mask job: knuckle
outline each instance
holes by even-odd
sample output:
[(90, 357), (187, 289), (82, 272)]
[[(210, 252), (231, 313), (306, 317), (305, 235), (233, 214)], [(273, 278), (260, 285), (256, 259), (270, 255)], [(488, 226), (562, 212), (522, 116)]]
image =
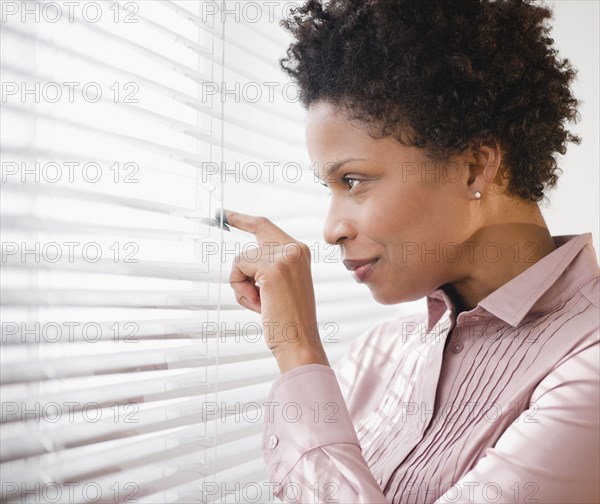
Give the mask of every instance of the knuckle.
[(299, 247), (300, 251), (304, 257), (305, 256), (310, 257), (311, 253), (310, 248), (305, 243), (301, 242), (297, 242), (297, 244)]
[(274, 262), (273, 264), (273, 268), (277, 273), (282, 272), (287, 269), (288, 265), (288, 262), (286, 258), (282, 257), (278, 257)]
[(296, 262), (300, 260), (305, 260), (310, 259), (310, 251), (309, 247), (305, 244), (301, 242), (292, 242), (287, 244), (285, 248), (284, 255), (286, 259), (292, 262)]
[(263, 216), (259, 216), (258, 218), (257, 216), (257, 226), (264, 226), (271, 223), (271, 221), (267, 218)]
[(244, 261), (251, 263), (256, 263), (260, 258), (262, 254), (261, 248), (256, 246), (252, 246), (245, 249), (241, 254)]

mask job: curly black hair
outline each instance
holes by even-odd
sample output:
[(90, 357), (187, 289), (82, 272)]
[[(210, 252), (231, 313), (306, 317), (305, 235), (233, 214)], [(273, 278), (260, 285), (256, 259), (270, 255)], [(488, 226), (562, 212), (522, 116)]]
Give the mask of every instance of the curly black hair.
[(301, 102), (306, 109), (314, 102), (325, 101), (343, 109), (350, 117), (366, 123), (374, 139), (391, 136), (404, 145), (424, 148), (429, 159), (443, 161), (471, 146), (476, 153), (480, 145), (499, 145), (504, 153), (497, 184), (506, 179), (506, 193), (536, 202), (544, 199), (544, 187), (554, 187), (561, 171), (556, 162), (555, 153), (565, 154), (567, 142), (581, 143), (581, 139), (564, 128), (564, 121), (579, 121), (578, 100), (572, 95), (570, 84), (577, 73), (568, 60), (559, 58), (545, 21), (553, 15), (549, 7), (534, 5), (532, 0), (348, 0), (308, 0), (304, 5), (294, 8), (280, 24), (295, 37), (279, 65), (299, 85)]

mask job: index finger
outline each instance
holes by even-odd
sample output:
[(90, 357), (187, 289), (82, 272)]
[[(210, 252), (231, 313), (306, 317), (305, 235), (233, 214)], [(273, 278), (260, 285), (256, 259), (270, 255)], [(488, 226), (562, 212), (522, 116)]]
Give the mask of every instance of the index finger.
[[(276, 242), (280, 244), (285, 244), (291, 242), (296, 242), (293, 238), (265, 217), (240, 213), (225, 209), (222, 209), (223, 215), (223, 222), (238, 229), (249, 232), (255, 235), (258, 243), (261, 247), (267, 242)], [(217, 212), (217, 219), (220, 219), (220, 212)]]

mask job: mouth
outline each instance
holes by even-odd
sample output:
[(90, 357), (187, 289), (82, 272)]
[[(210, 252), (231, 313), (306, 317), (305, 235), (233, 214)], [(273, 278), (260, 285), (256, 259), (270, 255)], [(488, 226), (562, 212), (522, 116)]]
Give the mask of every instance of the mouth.
[(343, 260), (344, 264), (347, 269), (352, 271), (355, 279), (360, 283), (364, 282), (367, 277), (375, 266), (379, 259), (378, 256), (377, 258), (364, 260)]
[(347, 259), (343, 260), (343, 264), (348, 270), (353, 271), (362, 266), (369, 264), (378, 260), (380, 258), (376, 257), (375, 258), (365, 259), (359, 259), (353, 260)]

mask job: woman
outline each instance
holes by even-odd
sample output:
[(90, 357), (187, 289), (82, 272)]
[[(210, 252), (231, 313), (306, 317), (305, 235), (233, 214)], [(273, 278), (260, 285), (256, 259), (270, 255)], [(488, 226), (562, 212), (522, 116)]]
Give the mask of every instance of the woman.
[(557, 184), (556, 151), (564, 154), (567, 142), (581, 140), (564, 129), (564, 121), (577, 118), (577, 102), (568, 88), (576, 73), (565, 60), (557, 59), (545, 22), (552, 12), (528, 1), (452, 0), (333, 0), (327, 5), (311, 0), (291, 14), (283, 24), (295, 37), (281, 66), (299, 83), (307, 112), (306, 143), (320, 181), (330, 189), (330, 207), (323, 231), (326, 242), (340, 246), (345, 265), (382, 305), (427, 298), (427, 314), (383, 321), (352, 342), (348, 355), (330, 367), (317, 331), (309, 249), (264, 218), (228, 212), (225, 217), (232, 226), (255, 233), (262, 253), (258, 261), (239, 256), (229, 278), (239, 303), (261, 314), (268, 344), (282, 371), (265, 403), (264, 454), (270, 481), (277, 484), (275, 495), (285, 501), (311, 502), (482, 503), (492, 502), (599, 503), (598, 266), (590, 235), (551, 236), (538, 206), (546, 188)]

